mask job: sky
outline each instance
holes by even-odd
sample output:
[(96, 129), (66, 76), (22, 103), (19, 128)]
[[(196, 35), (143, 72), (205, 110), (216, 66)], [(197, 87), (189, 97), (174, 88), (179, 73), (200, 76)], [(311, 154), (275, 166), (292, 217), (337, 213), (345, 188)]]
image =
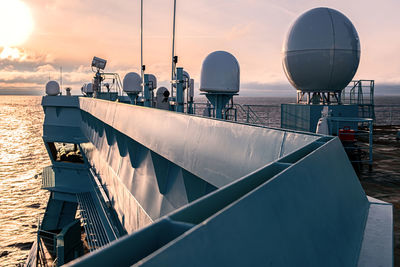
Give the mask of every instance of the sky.
[[(375, 79), (377, 95), (400, 95), (400, 18), (398, 14), (400, 7), (400, 0), (337, 0), (333, 1), (301, 0), (177, 0), (176, 41), (176, 53), (179, 58), (178, 66), (184, 67), (195, 80), (197, 91), (202, 61), (210, 53), (217, 50), (224, 50), (233, 54), (239, 62), (241, 70), (241, 81), (240, 96), (266, 96), (295, 95), (295, 91), (288, 82), (282, 67), (282, 45), (288, 30), (297, 17), (309, 9), (324, 6), (336, 9), (346, 15), (353, 23), (359, 34), (361, 45), (361, 61), (354, 79)], [(44, 94), (44, 85), (50, 79), (59, 80), (61, 66), (63, 71), (63, 87), (71, 87), (76, 95), (84, 82), (90, 82), (93, 75), (89, 66), (94, 55), (108, 60), (106, 71), (119, 73), (122, 78), (129, 71), (139, 72), (140, 64), (140, 0), (0, 0), (0, 17), (8, 17), (0, 20), (0, 94)], [(169, 86), (171, 63), (172, 23), (173, 0), (144, 0), (144, 61), (146, 72), (155, 74), (160, 85)], [(6, 7), (17, 2), (22, 3), (22, 8), (8, 10)], [(24, 40), (11, 41), (12, 33)]]

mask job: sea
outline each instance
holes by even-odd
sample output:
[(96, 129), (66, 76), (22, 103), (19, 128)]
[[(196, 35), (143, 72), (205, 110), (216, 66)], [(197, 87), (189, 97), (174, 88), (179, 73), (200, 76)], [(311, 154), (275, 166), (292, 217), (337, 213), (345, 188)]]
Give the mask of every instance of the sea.
[[(0, 266), (18, 266), (23, 265), (36, 235), (38, 221), (43, 215), (49, 195), (47, 191), (41, 189), (41, 175), (44, 167), (51, 164), (42, 140), (42, 127), (44, 116), (40, 96), (0, 96)], [(269, 105), (266, 107), (252, 106), (260, 116), (267, 114), (272, 127), (279, 126), (280, 116), (280, 103), (291, 103), (295, 102), (295, 97), (236, 97), (234, 102), (244, 105)], [(391, 97), (379, 96), (375, 98), (377, 122), (400, 125), (400, 97)]]

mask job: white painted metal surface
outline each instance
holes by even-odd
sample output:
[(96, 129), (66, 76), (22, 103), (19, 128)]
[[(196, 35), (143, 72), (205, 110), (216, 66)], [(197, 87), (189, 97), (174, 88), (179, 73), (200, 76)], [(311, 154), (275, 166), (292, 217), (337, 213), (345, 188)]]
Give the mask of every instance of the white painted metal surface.
[(142, 91), (142, 87), (141, 86), (142, 80), (140, 75), (134, 72), (130, 72), (126, 74), (123, 80), (123, 90), (128, 93), (139, 93)]
[(240, 84), (240, 67), (238, 62), (235, 57), (231, 54), (227, 52), (223, 51), (217, 51), (208, 55), (203, 62), (201, 70), (200, 91), (211, 93), (235, 93), (239, 92)]
[(170, 94), (167, 88), (165, 87), (160, 87), (157, 89), (156, 96), (156, 108), (160, 109), (169, 110), (169, 103), (168, 98)]
[(85, 84), (82, 89), (83, 93), (93, 93), (93, 84), (91, 83), (87, 83), (89, 84)]
[(47, 95), (51, 96), (55, 96), (59, 94), (60, 92), (60, 87), (58, 83), (58, 82), (52, 80), (47, 83), (45, 87), (46, 93)]
[(360, 42), (356, 29), (348, 18), (338, 11), (328, 8), (316, 8), (306, 12), (297, 19), (289, 30), (283, 49), (283, 66), (287, 77), (290, 83), (297, 89), (306, 92), (337, 92), (342, 90), (353, 78), (357, 70), (360, 59)]

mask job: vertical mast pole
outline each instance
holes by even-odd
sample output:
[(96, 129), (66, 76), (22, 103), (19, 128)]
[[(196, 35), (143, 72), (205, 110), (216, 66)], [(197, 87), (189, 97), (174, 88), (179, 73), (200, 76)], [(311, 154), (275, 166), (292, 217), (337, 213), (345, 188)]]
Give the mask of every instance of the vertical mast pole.
[(143, 0), (141, 0), (141, 27), (140, 31), (141, 39), (141, 74), (142, 86), (142, 90), (143, 88), (144, 79), (144, 75), (143, 58)]
[[(176, 0), (174, 0), (173, 20), (173, 30), (172, 47), (172, 64), (171, 77), (171, 81), (173, 81), (175, 77), (175, 70), (176, 66), (175, 57), (175, 30), (176, 12)], [(174, 93), (173, 95), (174, 90), (173, 83), (171, 83), (171, 97), (173, 97)]]
[(62, 67), (60, 67), (60, 83), (61, 93), (62, 91), (63, 82), (62, 79)]

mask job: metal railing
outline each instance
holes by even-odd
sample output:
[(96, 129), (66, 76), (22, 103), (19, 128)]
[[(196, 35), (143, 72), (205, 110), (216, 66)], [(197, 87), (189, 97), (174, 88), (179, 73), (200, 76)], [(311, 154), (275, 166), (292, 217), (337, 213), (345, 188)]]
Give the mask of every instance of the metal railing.
[(266, 126), (279, 127), (280, 125), (280, 106), (278, 105), (248, 105), (246, 104), (242, 106), (245, 108), (246, 112), (246, 121), (247, 123), (264, 125)]
[[(56, 241), (57, 234), (55, 233), (46, 231), (41, 229), (40, 218), (38, 220), (38, 226), (36, 245), (36, 265), (34, 266), (56, 266), (57, 264), (57, 259), (56, 255), (57, 253), (56, 249), (57, 239)], [(49, 255), (52, 259), (53, 260), (49, 261)]]
[[(269, 126), (279, 127), (280, 123), (280, 106), (276, 105), (250, 105), (232, 104), (234, 106), (224, 111), (224, 118), (230, 120), (246, 123), (262, 125)], [(208, 117), (213, 116), (214, 112), (214, 108), (208, 103), (202, 102), (194, 103), (193, 108), (195, 115)]]
[(117, 95), (122, 95), (123, 93), (122, 87), (123, 89), (122, 83), (120, 77), (118, 73), (103, 73), (104, 79), (101, 84), (102, 88), (101, 91), (104, 92), (116, 92), (119, 94)]
[(343, 90), (342, 95), (342, 99), (343, 103), (349, 104), (370, 105), (374, 105), (374, 84), (375, 86), (374, 80), (355, 80), (350, 82), (348, 86)]
[(90, 193), (80, 193), (76, 195), (78, 202), (78, 208), (83, 226), (85, 230), (86, 235), (86, 239), (88, 243), (90, 251), (93, 251), (110, 243), (110, 240), (105, 229), (104, 223), (99, 214), (94, 203)]
[(348, 86), (342, 91), (342, 104), (353, 104), (358, 105), (359, 111), (358, 116), (362, 118), (371, 118), (375, 119), (374, 100), (374, 87), (375, 83), (374, 80), (356, 80), (350, 82)]
[[(236, 111), (236, 121), (241, 122), (261, 125), (273, 127), (280, 127), (280, 121), (281, 115), (280, 113), (281, 109), (280, 105), (250, 105), (246, 104), (242, 105), (238, 104), (234, 104), (234, 108)], [(395, 104), (393, 105), (374, 105), (374, 112), (375, 116), (373, 124), (381, 126), (385, 125), (389, 126), (396, 125), (400, 125), (400, 104)], [(201, 102), (203, 103), (194, 103), (194, 110), (196, 115), (203, 116), (208, 116), (208, 114), (213, 115), (213, 108), (210, 104)], [(235, 120), (233, 115), (228, 117), (228, 119)], [(209, 110), (207, 114), (204, 114), (204, 110)], [(360, 114), (360, 117), (366, 117), (361, 115), (363, 114)]]

